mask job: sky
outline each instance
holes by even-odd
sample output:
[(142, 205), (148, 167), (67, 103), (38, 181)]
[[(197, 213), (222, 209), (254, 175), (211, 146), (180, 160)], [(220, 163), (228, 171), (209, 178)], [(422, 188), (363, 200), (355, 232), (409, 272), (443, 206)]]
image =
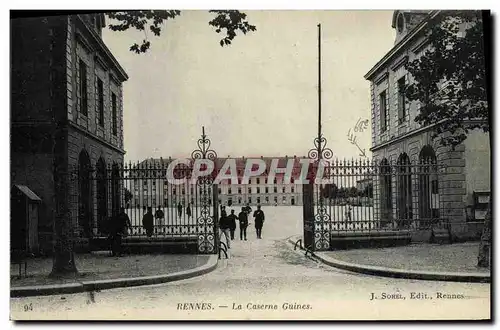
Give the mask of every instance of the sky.
[[(370, 119), (370, 84), (363, 77), (394, 45), (395, 32), (391, 25), (392, 11), (316, 11), (282, 10), (278, 11), (246, 11), (249, 22), (257, 27), (257, 31), (244, 35), (238, 35), (229, 47), (220, 47), (220, 37), (208, 23), (213, 16), (207, 11), (182, 11), (181, 16), (164, 24), (161, 37), (146, 35), (152, 44), (148, 53), (138, 55), (128, 50), (132, 43), (144, 39), (145, 33), (133, 30), (122, 32), (103, 31), (103, 39), (130, 77), (124, 84), (124, 127), (125, 159), (135, 161), (147, 158), (190, 157), (204, 128), (218, 157), (305, 156), (314, 145), (318, 122), (318, 32), (317, 25), (321, 23), (322, 131), (335, 157), (359, 157), (359, 150), (347, 140), (348, 128), (353, 128), (358, 120)], [(356, 135), (358, 144), (370, 157), (371, 136), (370, 128)]]

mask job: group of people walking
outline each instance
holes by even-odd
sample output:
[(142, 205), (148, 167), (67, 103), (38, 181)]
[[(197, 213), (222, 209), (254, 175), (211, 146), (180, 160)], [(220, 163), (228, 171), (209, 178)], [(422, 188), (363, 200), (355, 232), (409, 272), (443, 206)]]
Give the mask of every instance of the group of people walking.
[[(219, 222), (220, 234), (225, 236), (227, 247), (230, 248), (231, 240), (234, 240), (236, 228), (236, 223), (239, 222), (240, 236), (240, 240), (247, 240), (247, 228), (249, 224), (249, 216), (252, 212), (251, 208), (248, 204), (241, 209), (238, 215), (235, 214), (234, 208), (228, 216), (225, 206), (221, 205), (221, 214)], [(120, 256), (122, 253), (122, 238), (128, 235), (128, 232), (132, 227), (130, 219), (123, 206), (118, 213), (113, 217), (112, 226), (109, 238), (111, 242), (112, 251), (114, 256)], [(160, 207), (153, 213), (152, 207), (147, 207), (147, 210), (142, 219), (142, 224), (148, 237), (153, 236), (155, 218), (161, 226), (164, 220), (164, 213)], [(262, 230), (265, 218), (264, 212), (259, 204), (253, 214), (257, 238), (262, 239)], [(191, 205), (189, 204), (186, 210), (186, 215), (191, 218)], [(182, 216), (182, 206), (179, 202), (178, 209), (178, 215)]]
[[(231, 240), (234, 240), (234, 236), (236, 229), (236, 222), (239, 221), (240, 235), (240, 240), (247, 240), (247, 228), (249, 224), (248, 218), (252, 211), (252, 210), (248, 203), (246, 206), (242, 207), (241, 211), (237, 216), (233, 208), (228, 216), (226, 211), (225, 206), (221, 205), (221, 214), (219, 222), (219, 226), (221, 235), (220, 236), (224, 235), (226, 240), (227, 246), (229, 250), (231, 244)], [(262, 229), (265, 218), (264, 212), (261, 210), (261, 206), (257, 205), (257, 210), (254, 211), (253, 216), (254, 217), (257, 239), (262, 239)]]

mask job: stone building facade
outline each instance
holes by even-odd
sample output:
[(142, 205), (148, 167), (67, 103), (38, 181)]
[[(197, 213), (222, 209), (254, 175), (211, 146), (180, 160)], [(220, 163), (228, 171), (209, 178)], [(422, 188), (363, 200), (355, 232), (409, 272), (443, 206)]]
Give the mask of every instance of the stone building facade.
[(122, 84), (129, 78), (102, 40), (101, 31), (105, 24), (104, 14), (86, 14), (84, 15), (43, 17), (15, 19), (11, 20), (11, 168), (11, 183), (27, 185), (42, 199), (39, 226), (42, 249), (50, 249), (55, 217), (61, 217), (77, 232), (88, 231), (92, 221), (111, 214), (113, 203), (106, 188), (97, 193), (96, 180), (87, 180), (82, 184), (82, 176), (96, 175), (89, 169), (94, 168), (103, 169), (123, 162), (124, 149), (123, 142), (123, 123)]
[[(227, 160), (234, 161), (238, 175), (238, 182), (232, 182), (223, 179), (214, 189), (218, 189), (218, 204), (241, 206), (248, 204), (253, 205), (302, 205), (302, 185), (295, 182), (301, 171), (300, 158), (296, 157), (291, 158), (285, 157), (274, 158), (270, 157), (259, 157), (266, 165), (266, 169), (270, 170), (272, 159), (278, 159), (277, 168), (285, 168), (289, 159), (294, 159), (290, 183), (284, 183), (283, 174), (277, 173), (273, 182), (268, 182), (268, 170), (259, 176), (251, 177), (247, 184), (243, 184), (242, 180), (246, 164), (247, 158), (218, 158), (215, 165), (219, 171)], [(133, 194), (130, 205), (133, 208), (154, 207), (175, 207), (179, 202), (183, 205), (190, 203), (196, 206), (200, 204), (199, 193), (196, 191), (197, 187), (188, 182), (184, 184), (169, 184), (165, 171), (173, 159), (147, 159), (132, 167), (131, 176), (126, 182), (127, 189)], [(164, 173), (156, 178), (141, 178), (138, 174), (140, 169), (146, 169), (144, 173), (151, 173), (156, 169), (161, 169)], [(174, 173), (186, 172), (179, 175), (183, 177), (190, 172), (190, 168), (185, 168), (181, 165), (176, 165)]]
[(384, 182), (375, 184), (374, 198), (381, 201), (375, 204), (375, 214), (382, 216), (389, 213), (396, 215), (398, 200), (402, 195), (406, 200), (402, 202), (411, 208), (410, 218), (418, 219), (424, 199), (432, 199), (429, 203), (432, 212), (438, 210), (440, 217), (450, 221), (453, 235), (457, 238), (465, 238), (477, 237), (482, 225), (482, 219), (474, 219), (471, 211), (474, 207), (474, 192), (490, 192), (490, 154), (489, 135), (480, 131), (471, 132), (465, 142), (454, 150), (443, 146), (436, 139), (432, 139), (432, 126), (423, 127), (414, 121), (420, 106), (415, 102), (408, 102), (400, 91), (406, 86), (412, 83), (412, 78), (405, 69), (405, 64), (422, 55), (429, 46), (425, 37), (429, 18), (437, 15), (439, 11), (407, 11), (394, 11), (392, 23), (392, 27), (396, 29), (396, 37), (394, 47), (364, 76), (371, 84), (371, 99), (372, 151), (374, 160), (388, 168), (392, 165), (398, 166), (405, 163), (417, 164), (423, 160), (436, 162), (439, 168), (438, 172), (430, 178), (430, 184), (423, 190), (418, 175), (408, 176), (407, 187), (392, 183), (392, 189), (384, 189)]
[[(219, 187), (219, 202), (223, 205), (229, 205), (242, 206), (247, 204), (267, 206), (282, 205), (294, 206), (295, 205), (302, 205), (302, 184), (298, 184), (296, 180), (299, 176), (301, 169), (300, 158), (295, 156), (292, 158), (286, 157), (259, 157), (265, 162), (267, 170), (261, 175), (250, 178), (248, 184), (242, 184), (242, 179), (246, 164), (246, 160), (244, 157), (240, 158), (234, 158), (238, 174), (238, 183), (229, 182), (225, 179)], [(268, 182), (268, 171), (271, 167), (271, 163), (273, 159), (278, 159), (277, 168), (286, 168), (289, 159), (294, 159), (293, 163), (292, 176), (289, 183), (285, 182), (283, 174), (277, 173), (272, 182)], [(220, 159), (221, 164), (229, 158)]]

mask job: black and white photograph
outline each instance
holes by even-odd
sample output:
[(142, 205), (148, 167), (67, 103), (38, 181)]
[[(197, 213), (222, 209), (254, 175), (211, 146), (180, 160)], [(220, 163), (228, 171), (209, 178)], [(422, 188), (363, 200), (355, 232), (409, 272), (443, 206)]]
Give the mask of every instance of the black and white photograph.
[[(246, 9), (232, 9), (73, 10), (10, 11), (9, 207), (10, 317), (10, 321), (190, 321), (209, 320), (228, 321), (297, 320), (364, 321), (492, 321), (493, 161), (493, 11), (483, 9), (317, 9)], [(166, 2), (159, 7), (175, 7)]]

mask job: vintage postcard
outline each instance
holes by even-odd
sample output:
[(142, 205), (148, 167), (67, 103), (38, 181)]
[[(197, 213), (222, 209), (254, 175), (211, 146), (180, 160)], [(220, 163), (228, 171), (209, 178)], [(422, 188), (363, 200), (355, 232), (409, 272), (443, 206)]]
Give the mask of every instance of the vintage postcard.
[(491, 202), (492, 182), (490, 129), (491, 73), (491, 24), (489, 11), (405, 10), (148, 10), (109, 12), (45, 12), (38, 15), (12, 10), (10, 22), (11, 149), (10, 190), (10, 320), (491, 320)]

